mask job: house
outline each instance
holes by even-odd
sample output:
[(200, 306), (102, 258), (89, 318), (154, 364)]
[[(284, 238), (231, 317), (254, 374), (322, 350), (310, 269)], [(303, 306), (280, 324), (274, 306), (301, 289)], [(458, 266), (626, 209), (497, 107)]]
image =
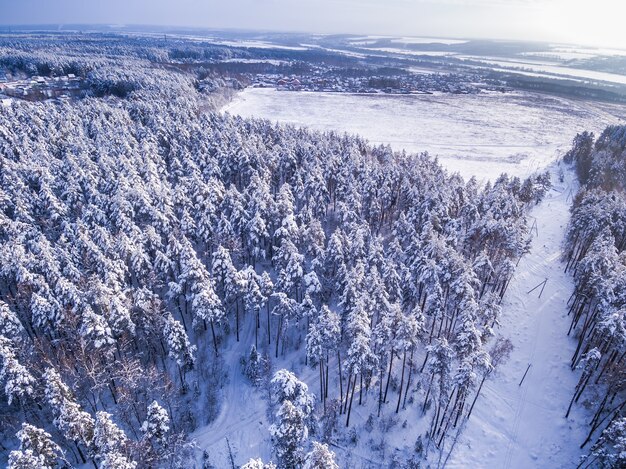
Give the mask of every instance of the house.
[(300, 80), (297, 79), (297, 78), (293, 78), (288, 84), (288, 88), (291, 90), (300, 90), (302, 87)]

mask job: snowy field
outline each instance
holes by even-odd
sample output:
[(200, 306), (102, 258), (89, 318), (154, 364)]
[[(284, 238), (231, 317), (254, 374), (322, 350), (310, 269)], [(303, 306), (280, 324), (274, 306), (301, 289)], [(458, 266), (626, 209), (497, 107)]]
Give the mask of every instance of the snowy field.
[(477, 176), (481, 180), (497, 177), (503, 172), (522, 177), (546, 166), (568, 149), (575, 134), (583, 130), (600, 130), (609, 124), (619, 122), (617, 118), (602, 107), (588, 103), (528, 93), (484, 93), (477, 95), (454, 95), (450, 94), (401, 96), (391, 95), (361, 95), (337, 93), (282, 92), (271, 89), (248, 88), (237, 95), (224, 111), (246, 117), (259, 117), (323, 131), (336, 130), (359, 134), (375, 144), (390, 144), (394, 149), (415, 152), (427, 151), (439, 158), (441, 163), (451, 171), (458, 171), (465, 177)]

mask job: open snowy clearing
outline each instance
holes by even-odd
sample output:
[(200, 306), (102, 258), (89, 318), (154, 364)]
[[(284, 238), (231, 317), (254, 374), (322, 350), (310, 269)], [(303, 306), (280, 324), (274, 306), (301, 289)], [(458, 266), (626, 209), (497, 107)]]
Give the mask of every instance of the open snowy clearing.
[(246, 117), (260, 117), (322, 131), (336, 130), (359, 134), (375, 144), (389, 144), (396, 150), (415, 152), (427, 151), (438, 158), (447, 169), (458, 172), (465, 177), (475, 176), (482, 180), (496, 178), (503, 172), (522, 177), (546, 166), (568, 149), (575, 134), (583, 130), (599, 131), (609, 124), (617, 123), (618, 119), (599, 106), (583, 102), (527, 93), (483, 93), (476, 95), (457, 95), (447, 94), (402, 96), (392, 95), (360, 95), (341, 93), (278, 92), (272, 89), (248, 88), (237, 95), (224, 111)]
[[(584, 453), (578, 448), (587, 435), (586, 415), (582, 406), (574, 406), (568, 420), (564, 417), (572, 394), (578, 379), (578, 374), (571, 372), (569, 365), (577, 342), (566, 335), (568, 323), (566, 303), (573, 290), (572, 276), (563, 272), (561, 260), (561, 245), (569, 218), (569, 208), (575, 189), (571, 172), (566, 172), (564, 182), (559, 182), (556, 167), (551, 167), (552, 179), (554, 186), (544, 201), (530, 213), (537, 220), (530, 253), (522, 258), (503, 301), (503, 313), (498, 333), (511, 339), (514, 349), (509, 360), (495, 377), (489, 380), (446, 467), (453, 468), (473, 467), (516, 468), (576, 468), (578, 457)], [(526, 292), (547, 279), (543, 293), (540, 287), (530, 293)], [(528, 367), (528, 373), (519, 385)]]

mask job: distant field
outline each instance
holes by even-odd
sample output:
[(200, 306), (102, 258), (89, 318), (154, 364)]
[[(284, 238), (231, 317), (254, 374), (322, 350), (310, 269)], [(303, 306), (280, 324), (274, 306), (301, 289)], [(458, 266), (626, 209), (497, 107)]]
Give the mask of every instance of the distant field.
[(599, 130), (619, 119), (598, 105), (583, 102), (527, 93), (463, 95), (418, 95), (404, 96), (293, 92), (249, 88), (238, 94), (223, 110), (246, 117), (252, 116), (309, 127), (320, 131), (337, 130), (360, 134), (373, 143), (391, 144), (394, 149), (415, 152), (427, 151), (432, 155), (436, 155), (449, 171), (458, 171), (465, 177), (476, 176), (480, 179), (495, 178), (502, 172), (522, 176), (546, 166), (568, 149), (575, 134), (586, 129)]

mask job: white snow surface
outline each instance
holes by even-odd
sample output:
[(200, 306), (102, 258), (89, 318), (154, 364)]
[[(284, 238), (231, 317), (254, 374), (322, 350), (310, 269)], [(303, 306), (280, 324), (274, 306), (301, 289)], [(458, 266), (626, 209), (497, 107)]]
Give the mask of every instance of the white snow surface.
[(389, 42), (395, 43), (412, 44), (441, 44), (450, 45), (463, 44), (469, 42), (466, 40), (444, 38), (420, 37), (402, 37), (400, 38), (393, 39)]
[[(453, 447), (448, 442), (440, 459), (437, 452), (430, 452), (431, 467), (520, 469), (543, 468), (558, 469), (576, 467), (576, 461), (583, 453), (578, 447), (585, 437), (589, 415), (582, 405), (575, 404), (568, 420), (564, 416), (578, 377), (568, 365), (576, 345), (575, 340), (566, 335), (569, 322), (566, 303), (573, 289), (571, 276), (563, 272), (561, 245), (569, 217), (569, 206), (576, 189), (573, 174), (565, 169), (563, 182), (559, 181), (560, 166), (555, 163), (550, 165), (554, 187), (540, 204), (530, 212), (531, 223), (536, 222), (530, 252), (522, 258), (503, 301), (503, 315), (496, 335), (510, 338), (514, 346), (510, 359), (487, 381), (462, 434)], [(242, 331), (239, 344), (232, 335), (224, 346), (224, 359), (229, 365), (229, 382), (224, 388), (220, 413), (214, 422), (192, 434), (200, 448), (209, 450), (212, 463), (219, 467), (229, 467), (226, 438), (230, 443), (236, 464), (242, 464), (252, 457), (261, 457), (266, 461), (272, 459), (268, 430), (267, 397), (261, 389), (253, 388), (242, 375), (239, 360), (254, 342), (253, 322), (248, 320), (248, 329)], [(385, 431), (376, 425), (373, 431), (365, 431), (365, 422), (370, 414), (376, 412), (376, 392), (371, 392), (364, 406), (355, 405), (351, 425), (359, 430), (359, 443), (353, 447), (346, 447), (340, 442), (330, 448), (337, 454), (340, 467), (361, 468), (386, 467), (387, 457), (383, 458), (370, 446), (385, 441), (388, 456), (395, 448), (410, 449), (416, 438), (427, 430), (431, 415), (421, 415), (421, 396), (397, 416), (397, 424)], [(318, 379), (317, 370), (304, 366), (301, 351), (273, 361), (273, 369), (288, 368), (309, 385), (309, 390), (317, 394)], [(392, 391), (383, 411), (383, 418), (393, 418), (397, 394)], [(540, 288), (526, 293), (547, 278), (546, 286), (539, 299)], [(260, 350), (267, 334), (263, 326), (259, 331)], [(332, 378), (330, 397), (334, 397), (337, 382)], [(421, 363), (423, 356), (415, 356), (416, 363)], [(519, 386), (529, 363), (531, 367)], [(339, 426), (343, 425), (345, 416), (341, 416)], [(410, 422), (404, 429), (402, 422)]]
[[(588, 415), (580, 404), (575, 404), (568, 419), (564, 417), (579, 375), (571, 371), (569, 365), (576, 346), (575, 340), (566, 335), (569, 323), (566, 304), (573, 290), (573, 280), (560, 260), (561, 245), (569, 218), (569, 207), (575, 190), (572, 174), (566, 170), (565, 179), (561, 184), (554, 165), (551, 169), (554, 187), (541, 204), (532, 210), (531, 214), (536, 220), (538, 232), (533, 232), (531, 251), (522, 258), (503, 301), (503, 313), (498, 334), (511, 339), (514, 349), (508, 362), (504, 364), (499, 373), (486, 382), (470, 419), (446, 466), (450, 468), (480, 467), (525, 469), (532, 468), (574, 468), (583, 452), (578, 448), (586, 436)], [(526, 293), (547, 278), (545, 289), (539, 299), (541, 287), (530, 293)], [(531, 365), (523, 382), (519, 385), (529, 364)]]
[[(228, 373), (228, 382), (221, 391), (220, 410), (216, 419), (208, 425), (199, 429), (191, 435), (201, 449), (209, 452), (211, 462), (218, 467), (230, 467), (228, 447), (229, 443), (234, 457), (238, 464), (243, 464), (253, 457), (269, 461), (271, 457), (271, 446), (269, 442), (269, 424), (266, 414), (267, 402), (262, 399), (261, 391), (251, 385), (242, 374), (240, 360), (241, 356), (247, 356), (254, 341), (254, 321), (247, 321), (246, 328), (240, 331), (240, 342), (237, 341), (232, 333), (222, 348), (223, 357)], [(265, 338), (261, 329), (259, 339), (260, 343)]]
[[(559, 180), (560, 167), (555, 161), (569, 145), (574, 134), (581, 129), (601, 130), (605, 125), (617, 122), (615, 109), (562, 99), (530, 94), (483, 94), (475, 96), (436, 95), (408, 97), (289, 92), (249, 89), (241, 93), (225, 110), (235, 114), (260, 117), (307, 126), (317, 130), (339, 130), (359, 133), (374, 142), (390, 143), (395, 148), (414, 152), (426, 149), (439, 155), (442, 165), (467, 177), (474, 175), (481, 179), (497, 177), (501, 172), (524, 176), (535, 170), (550, 169), (554, 186), (543, 202), (531, 211), (531, 223), (536, 219), (537, 232), (533, 236), (530, 252), (522, 258), (504, 299), (501, 323), (496, 335), (510, 338), (514, 346), (511, 358), (486, 382), (469, 421), (447, 460), (451, 442), (447, 444), (441, 459), (433, 451), (429, 454), (430, 467), (467, 468), (574, 468), (582, 452), (578, 447), (585, 438), (589, 416), (582, 405), (576, 404), (567, 420), (564, 415), (578, 378), (570, 369), (569, 362), (575, 347), (574, 339), (566, 335), (569, 322), (566, 303), (573, 289), (571, 277), (563, 272), (561, 245), (569, 216), (569, 207), (576, 188), (572, 172), (564, 169), (564, 181)], [(266, 462), (272, 457), (268, 431), (267, 396), (247, 383), (240, 370), (239, 357), (247, 353), (254, 340), (254, 328), (241, 332), (241, 343), (236, 343), (232, 334), (223, 348), (230, 379), (224, 390), (220, 413), (214, 422), (193, 434), (200, 448), (208, 450), (216, 467), (229, 467), (226, 437), (230, 441), (236, 464), (242, 464), (252, 457), (262, 457)], [(430, 417), (421, 415), (420, 398), (400, 413), (396, 424), (387, 429), (365, 430), (366, 420), (376, 409), (376, 396), (372, 392), (362, 406), (355, 405), (351, 423), (359, 431), (359, 441), (354, 447), (345, 447), (341, 440), (331, 448), (337, 455), (341, 467), (368, 468), (385, 467), (395, 447), (410, 451), (417, 437), (427, 430)], [(273, 361), (273, 369), (289, 368), (315, 393), (319, 385), (317, 370), (305, 366), (300, 352)], [(382, 410), (385, 418), (394, 417), (394, 392)], [(546, 278), (547, 282), (540, 299), (538, 290), (526, 293)], [(382, 443), (387, 447), (384, 457), (371, 448)], [(331, 399), (337, 385), (331, 374)], [(262, 326), (259, 336), (262, 343), (266, 332)], [(529, 363), (531, 365), (523, 382), (519, 384)]]
[(435, 56), (433, 57), (442, 56), (447, 56), (456, 55), (456, 52), (442, 51), (423, 51), (408, 49), (385, 47), (377, 47), (368, 49), (375, 52), (384, 52), (394, 54), (414, 55), (421, 56)]
[(522, 177), (548, 165), (568, 149), (575, 134), (584, 130), (601, 131), (606, 125), (617, 123), (618, 119), (602, 107), (589, 103), (529, 93), (482, 93), (474, 95), (435, 94), (431, 95), (362, 95), (342, 93), (294, 92), (247, 88), (222, 110), (247, 117), (259, 117), (322, 131), (337, 131), (359, 134), (374, 144), (389, 144), (396, 150), (404, 150), (415, 153), (425, 151), (438, 158), (444, 167), (467, 178), (475, 176), (480, 180), (495, 179), (503, 172)]
[(459, 56), (457, 57), (469, 59), (486, 64), (484, 68), (493, 68), (493, 66), (497, 66), (509, 71), (514, 72), (519, 69), (542, 74), (546, 77), (566, 77), (576, 79), (582, 79), (593, 82), (604, 82), (616, 84), (626, 84), (626, 76), (618, 74), (552, 64), (526, 60), (522, 60), (518, 61), (487, 58), (480, 56)]

